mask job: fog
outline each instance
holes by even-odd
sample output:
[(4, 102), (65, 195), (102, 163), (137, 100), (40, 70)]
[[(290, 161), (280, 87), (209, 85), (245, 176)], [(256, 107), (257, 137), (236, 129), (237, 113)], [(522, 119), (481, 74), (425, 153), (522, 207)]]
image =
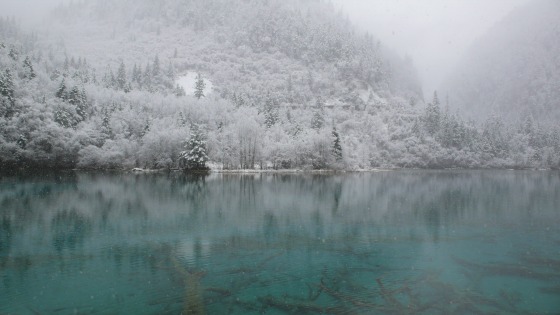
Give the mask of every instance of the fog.
[(427, 96), (440, 87), (447, 74), (454, 68), (464, 54), (467, 48), (479, 37), (516, 7), (524, 4), (532, 0), (456, 0), (452, 1), (442, 0), (419, 1), (413, 0), (336, 0), (338, 4), (356, 26), (373, 34), (384, 44), (398, 53), (402, 56), (409, 55), (413, 60), (423, 85), (424, 93)]
[[(484, 34), (489, 28), (515, 8), (533, 0), (456, 0), (452, 1), (442, 0), (417, 1), (412, 0), (335, 0), (336, 3), (356, 26), (375, 35), (386, 46), (402, 56), (411, 56), (423, 86), (424, 95), (428, 96), (435, 90), (440, 89), (445, 78), (452, 71), (473, 41)], [(0, 4), (2, 15), (14, 16), (25, 25), (36, 25), (47, 12), (59, 3), (70, 2), (70, 0), (2, 0)]]
[(68, 0), (2, 0), (0, 3), (0, 16), (13, 16), (24, 25), (29, 26), (29, 25), (33, 26), (37, 25), (48, 12), (58, 4), (62, 3), (71, 2)]

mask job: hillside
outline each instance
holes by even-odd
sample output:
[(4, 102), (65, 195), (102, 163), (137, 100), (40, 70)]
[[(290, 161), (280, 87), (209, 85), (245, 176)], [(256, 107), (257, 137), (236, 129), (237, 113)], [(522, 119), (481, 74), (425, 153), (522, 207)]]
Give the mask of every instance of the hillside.
[(456, 167), (538, 167), (555, 168), (560, 166), (560, 133), (557, 129), (531, 125), (510, 125), (493, 118), (480, 125), (470, 123), (442, 109), (436, 94), (428, 105), (424, 103), (412, 64), (399, 58), (370, 35), (360, 33), (326, 1), (180, 0), (106, 1), (78, 1), (57, 8), (45, 27), (30, 33), (22, 31), (13, 19), (0, 18), (0, 165), (2, 169), (38, 167), (61, 168), (130, 169), (135, 167), (158, 169), (196, 168), (232, 169), (361, 169), (403, 167), (439, 168)]
[(196, 70), (215, 82), (217, 91), (222, 95), (230, 93), (245, 94), (251, 99), (265, 91), (273, 91), (284, 102), (304, 104), (319, 94), (324, 98), (347, 98), (349, 92), (370, 87), (376, 91), (421, 98), (420, 85), (416, 77), (408, 75), (394, 79), (401, 73), (415, 73), (402, 61), (393, 56), (384, 55), (381, 45), (372, 36), (357, 34), (348, 21), (336, 13), (330, 5), (321, 0), (299, 1), (247, 1), (203, 0), (183, 1), (173, 0), (151, 1), (86, 1), (57, 9), (49, 31), (51, 43), (61, 38), (58, 53), (87, 57), (89, 61), (116, 68), (122, 59), (131, 70), (134, 63), (143, 66), (158, 55), (163, 65), (173, 64), (177, 73)]
[(548, 123), (557, 123), (560, 118), (560, 2), (553, 0), (532, 1), (532, 2), (515, 10), (493, 28), (471, 48), (455, 73), (451, 77), (445, 89), (448, 90), (452, 107), (459, 109), (462, 113), (478, 119), (494, 114), (510, 121), (516, 121), (531, 116), (537, 121)]

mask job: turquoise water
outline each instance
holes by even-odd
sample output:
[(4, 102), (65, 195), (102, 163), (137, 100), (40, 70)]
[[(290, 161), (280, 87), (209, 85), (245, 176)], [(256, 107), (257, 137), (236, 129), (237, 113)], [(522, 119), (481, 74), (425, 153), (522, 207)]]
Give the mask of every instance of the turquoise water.
[(196, 177), (173, 174), (139, 174), (68, 173), (0, 178), (0, 314), (431, 314), (560, 314), (560, 173), (524, 171), (397, 171), (362, 174), (328, 175), (215, 175)]

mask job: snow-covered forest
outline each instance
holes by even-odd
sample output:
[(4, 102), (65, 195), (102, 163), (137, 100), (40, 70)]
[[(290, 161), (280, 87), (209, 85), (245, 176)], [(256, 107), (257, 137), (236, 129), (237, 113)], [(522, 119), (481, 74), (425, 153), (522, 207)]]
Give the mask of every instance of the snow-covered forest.
[[(557, 124), (543, 121), (528, 115), (515, 120), (502, 120), (500, 116), (488, 115), (477, 121), (468, 120), (451, 110), (453, 97), (434, 93), (424, 98), (413, 64), (393, 53), (373, 36), (359, 31), (328, 2), (319, 0), (296, 1), (190, 0), (76, 1), (56, 8), (43, 30), (24, 30), (14, 18), (4, 16), (0, 21), (0, 167), (4, 169), (42, 167), (59, 168), (126, 169), (134, 168), (167, 169), (185, 168), (240, 169), (340, 169), (403, 168), (560, 168), (560, 130)], [(177, 83), (188, 74), (197, 74), (191, 91)], [(212, 82), (212, 89), (205, 89), (205, 81)]]
[(449, 92), (452, 106), (468, 117), (478, 118), (494, 114), (499, 115), (509, 121), (516, 121), (523, 117), (532, 116), (536, 120), (553, 124), (560, 120), (560, 25), (560, 1), (548, 0), (541, 0), (516, 9), (503, 20), (498, 23), (474, 44), (459, 67), (452, 73), (444, 89)]

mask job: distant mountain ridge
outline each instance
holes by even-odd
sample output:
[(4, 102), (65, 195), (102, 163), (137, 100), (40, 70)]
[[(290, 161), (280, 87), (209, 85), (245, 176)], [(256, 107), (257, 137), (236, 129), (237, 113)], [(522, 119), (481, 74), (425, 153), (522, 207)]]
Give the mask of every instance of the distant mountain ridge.
[(552, 0), (531, 1), (526, 5), (518, 8), (496, 25), (471, 48), (464, 61), (452, 75), (443, 90), (449, 92), (450, 106), (468, 116), (480, 118), (496, 115), (512, 122), (530, 117), (538, 121), (550, 123), (560, 121), (560, 1)]

